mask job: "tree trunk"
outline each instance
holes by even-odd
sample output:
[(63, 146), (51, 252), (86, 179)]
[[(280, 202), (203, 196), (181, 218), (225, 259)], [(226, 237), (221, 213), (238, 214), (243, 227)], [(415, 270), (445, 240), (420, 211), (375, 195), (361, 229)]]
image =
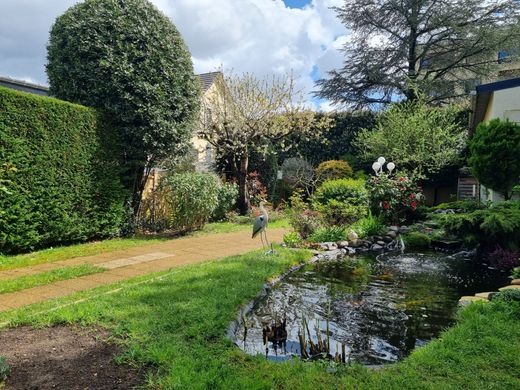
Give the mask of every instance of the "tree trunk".
[(247, 189), (248, 161), (248, 155), (246, 151), (240, 159), (239, 164), (238, 176), (239, 196), (238, 205), (241, 215), (245, 215), (249, 213), (251, 207), (248, 190)]

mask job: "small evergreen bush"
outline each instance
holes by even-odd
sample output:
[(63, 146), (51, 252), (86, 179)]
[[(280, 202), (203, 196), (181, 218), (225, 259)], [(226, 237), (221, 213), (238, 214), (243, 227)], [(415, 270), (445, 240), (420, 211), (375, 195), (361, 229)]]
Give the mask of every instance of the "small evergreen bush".
[(520, 201), (505, 201), (493, 205), (487, 208), (468, 213), (440, 216), (439, 221), (447, 233), (470, 241), (481, 243), (484, 247), (483, 249), (490, 251), (494, 249), (497, 244), (509, 250), (518, 250), (520, 247)]
[(296, 191), (290, 198), (291, 207), (287, 211), (289, 222), (293, 229), (304, 239), (308, 238), (312, 234), (323, 225), (322, 224), (319, 213), (315, 211), (309, 210), (308, 205), (303, 200), (301, 191)]
[(491, 298), (492, 301), (503, 301), (512, 302), (510, 301), (520, 302), (520, 289), (506, 289), (504, 290), (499, 292), (492, 295)]
[(368, 194), (363, 180), (347, 179), (338, 179), (324, 182), (316, 191), (313, 196), (312, 201), (313, 207), (321, 213), (326, 222), (330, 225), (340, 225), (353, 223), (367, 214), (368, 208)]
[(323, 182), (324, 181), (338, 179), (349, 178), (353, 176), (353, 171), (350, 165), (346, 161), (340, 160), (331, 160), (320, 163), (316, 170), (316, 175), (319, 180)]

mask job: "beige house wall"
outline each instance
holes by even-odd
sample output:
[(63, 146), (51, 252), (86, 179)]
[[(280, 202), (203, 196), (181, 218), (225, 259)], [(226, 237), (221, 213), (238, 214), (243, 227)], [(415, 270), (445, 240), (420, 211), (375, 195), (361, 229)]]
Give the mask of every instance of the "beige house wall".
[[(484, 119), (484, 123), (496, 118), (504, 120), (507, 119), (520, 124), (520, 87), (516, 87), (495, 91), (494, 91), (490, 98)], [(480, 195), (482, 200), (496, 202), (503, 200), (502, 196), (494, 191), (481, 186), (481, 191)]]
[(503, 119), (508, 119), (515, 122), (520, 123), (520, 86), (515, 88), (511, 88), (495, 91), (491, 97), (488, 106), (484, 119), (485, 122), (495, 118)]

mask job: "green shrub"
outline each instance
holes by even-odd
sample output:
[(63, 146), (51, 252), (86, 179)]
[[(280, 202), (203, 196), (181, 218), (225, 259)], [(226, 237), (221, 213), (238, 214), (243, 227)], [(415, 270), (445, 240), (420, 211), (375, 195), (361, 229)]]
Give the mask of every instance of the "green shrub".
[(232, 210), (236, 203), (238, 196), (238, 188), (237, 184), (233, 183), (221, 183), (218, 188), (218, 199), (217, 206), (213, 214), (212, 219), (217, 220), (222, 220), (227, 216), (225, 215)]
[(485, 209), (478, 210), (470, 213), (447, 215), (440, 216), (439, 221), (447, 233), (468, 240), (481, 243), (484, 247), (483, 249), (492, 250), (497, 244), (507, 249), (518, 250), (520, 246), (520, 201), (505, 201), (493, 205)]
[(386, 233), (387, 229), (381, 218), (377, 216), (374, 216), (369, 210), (368, 216), (362, 218), (351, 225), (351, 229), (357, 233), (360, 238), (364, 238), (370, 236), (381, 235)]
[(423, 233), (417, 232), (410, 232), (402, 236), (405, 246), (414, 249), (425, 249), (430, 246), (431, 240), (429, 236)]
[(6, 361), (5, 357), (1, 356), (0, 357), (0, 384), (6, 380), (10, 372), (10, 368)]
[(0, 167), (10, 167), (0, 174), (5, 191), (0, 191), (0, 252), (9, 253), (21, 252), (54, 245), (61, 245), (118, 235), (125, 216), (124, 204), (128, 196), (120, 181), (120, 167), (114, 156), (120, 155), (115, 145), (119, 142), (113, 131), (95, 110), (50, 98), (0, 88)]
[(465, 213), (471, 212), (482, 209), (486, 209), (486, 205), (484, 203), (474, 200), (460, 200), (446, 203), (442, 203), (434, 207), (433, 206), (433, 210), (448, 210), (446, 209), (460, 210)]
[(499, 292), (492, 295), (491, 296), (491, 300), (494, 301), (498, 300), (499, 301), (505, 301), (509, 302), (513, 301), (520, 302), (520, 289), (506, 289), (504, 290)]
[(346, 227), (340, 226), (332, 226), (328, 227), (320, 228), (308, 237), (308, 241), (317, 243), (324, 242), (334, 242), (339, 241), (346, 240), (347, 236), (347, 231)]
[(350, 165), (346, 161), (338, 160), (331, 160), (320, 163), (316, 170), (316, 175), (322, 183), (323, 181), (339, 179), (352, 177), (353, 171)]
[(469, 144), (470, 155), (468, 162), (472, 172), (479, 181), (488, 188), (492, 189), (502, 194), (506, 200), (511, 197), (513, 188), (520, 182), (520, 125), (508, 120), (493, 119), (489, 122), (479, 124), (474, 135)]
[(516, 278), (520, 278), (520, 267), (516, 267), (512, 270), (512, 274), (511, 276), (516, 279)]
[(331, 225), (339, 225), (352, 223), (366, 215), (368, 210), (368, 194), (363, 180), (347, 179), (338, 179), (324, 182), (316, 191), (313, 196), (312, 203), (314, 208), (321, 213), (325, 220)]
[(187, 232), (202, 228), (204, 224), (208, 221), (215, 211), (218, 206), (219, 184), (219, 180), (216, 175), (204, 173), (183, 173), (167, 175), (162, 181), (159, 186), (160, 191), (164, 193), (165, 200), (168, 212), (168, 224), (167, 228), (177, 232)]
[(295, 247), (299, 246), (302, 242), (303, 241), (300, 235), (296, 232), (292, 232), (285, 234), (283, 237), (283, 242), (289, 247)]

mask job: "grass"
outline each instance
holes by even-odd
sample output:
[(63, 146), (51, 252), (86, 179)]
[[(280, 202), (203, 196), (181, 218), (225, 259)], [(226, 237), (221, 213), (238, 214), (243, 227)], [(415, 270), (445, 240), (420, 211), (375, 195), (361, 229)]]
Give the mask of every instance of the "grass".
[(45, 285), (62, 280), (66, 280), (97, 273), (104, 272), (105, 268), (97, 267), (91, 264), (84, 264), (82, 265), (65, 267), (37, 274), (23, 276), (12, 279), (2, 281), (0, 285), (0, 294), (15, 292), (34, 287)]
[(28, 266), (65, 260), (79, 257), (95, 255), (102, 253), (130, 248), (134, 247), (154, 244), (160, 242), (166, 241), (166, 238), (141, 238), (120, 238), (88, 243), (79, 244), (63, 247), (50, 248), (25, 254), (15, 255), (0, 255), (0, 271), (8, 270)]
[[(99, 295), (115, 286), (107, 286), (64, 299), (42, 303), (31, 307), (7, 313), (0, 313), (0, 323), (8, 321), (11, 326), (28, 323), (39, 327), (59, 323), (79, 323), (85, 326), (100, 325), (112, 330), (122, 344), (125, 352), (119, 359), (141, 367), (152, 367), (147, 376), (147, 384), (153, 388), (174, 389), (178, 388), (203, 389), (327, 389), (338, 388), (371, 389), (520, 389), (520, 326), (520, 308), (518, 304), (492, 303), (485, 304), (475, 303), (460, 312), (458, 325), (444, 333), (440, 338), (418, 349), (408, 359), (379, 371), (372, 371), (360, 366), (344, 367), (321, 363), (306, 363), (298, 360), (282, 363), (267, 361), (262, 357), (252, 357), (243, 353), (225, 338), (226, 327), (237, 314), (237, 307), (256, 295), (267, 278), (285, 271), (291, 264), (304, 261), (311, 255), (307, 252), (280, 249), (277, 256), (265, 256), (258, 252), (180, 268), (161, 274), (162, 278), (129, 287), (131, 282), (117, 284), (126, 288), (111, 294)], [(54, 307), (90, 295), (96, 298), (58, 309)], [(51, 312), (34, 314), (42, 310), (53, 308)]]
[[(215, 222), (206, 224), (202, 230), (194, 233), (196, 235), (207, 234), (228, 233), (245, 230), (252, 230), (254, 220), (252, 219), (240, 223), (224, 221), (225, 222)], [(277, 219), (269, 222), (268, 229), (286, 228), (290, 228), (288, 219)]]
[[(178, 238), (176, 237), (152, 236), (148, 237), (118, 238), (96, 242), (77, 244), (71, 246), (51, 248), (20, 255), (4, 255), (0, 254), (0, 271), (2, 271), (70, 259), (74, 258), (94, 255), (141, 246), (151, 245)], [(250, 223), (218, 222), (206, 224), (204, 228), (200, 231), (191, 233), (192, 236), (197, 236), (209, 234), (226, 233), (235, 232), (248, 229), (252, 229), (252, 219)], [(269, 223), (269, 228), (288, 228), (289, 226), (287, 219), (279, 219)]]

